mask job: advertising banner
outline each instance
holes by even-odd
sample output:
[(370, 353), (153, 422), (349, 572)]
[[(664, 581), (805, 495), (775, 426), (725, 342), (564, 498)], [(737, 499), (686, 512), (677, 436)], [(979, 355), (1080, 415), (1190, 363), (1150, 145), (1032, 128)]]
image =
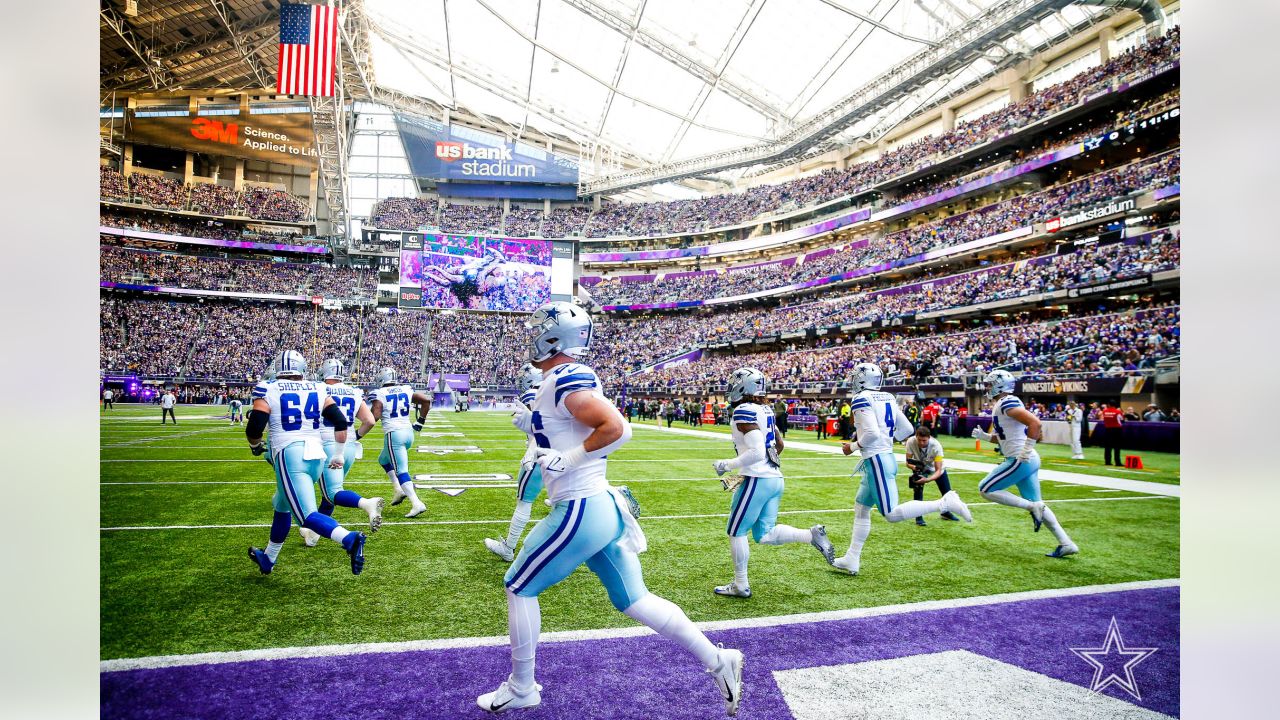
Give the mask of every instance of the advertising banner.
[(318, 156), (314, 145), (314, 133), (310, 113), (250, 114), (212, 116), (138, 117), (130, 112), (125, 133), (125, 141), (215, 155), (238, 157), (315, 168)]
[(1060, 395), (1073, 394), (1116, 395), (1127, 393), (1140, 392), (1144, 379), (1140, 377), (1104, 377), (1100, 378), (1068, 379), (1017, 380), (1017, 394), (1049, 394)]
[(507, 142), (504, 138), (469, 128), (455, 127), (430, 119), (396, 115), (397, 124), (414, 176), (439, 180), (503, 181), (520, 183), (577, 185), (579, 177), (577, 160), (526, 144)]
[(1046, 221), (1046, 231), (1052, 233), (1083, 223), (1136, 209), (1136, 201), (1132, 197), (1120, 200), (1114, 200), (1107, 203), (1086, 208), (1067, 215), (1053, 218)]

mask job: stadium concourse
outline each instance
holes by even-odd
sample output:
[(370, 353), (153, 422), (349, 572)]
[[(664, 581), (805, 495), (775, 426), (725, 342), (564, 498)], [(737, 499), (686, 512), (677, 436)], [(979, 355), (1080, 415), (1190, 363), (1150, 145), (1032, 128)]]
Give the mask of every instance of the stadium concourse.
[[(279, 6), (252, 0), (215, 25), (205, 5), (140, 0), (135, 16), (104, 8), (99, 212), (102, 718), (365, 717), (481, 717), (505, 709), (524, 718), (765, 718), (1155, 718), (1179, 716), (1180, 286), (1182, 256), (1179, 3), (1009, 0), (901, 3), (857, 11), (829, 2), (699, 4), (558, 2), (527, 12), (465, 0), (401, 8), (396, 0), (344, 2), (337, 98), (281, 96), (261, 81), (274, 77)], [(618, 409), (620, 439), (591, 451), (607, 455), (607, 480), (640, 504), (642, 587), (677, 607), (664, 621), (640, 611), (626, 551), (541, 591), (536, 691), (518, 689), (527, 661), (529, 598), (503, 586), (524, 587), (576, 539), (587, 498), (525, 498), (551, 470), (548, 411), (577, 417), (565, 396)], [(300, 511), (287, 431), (279, 384), (342, 377), (378, 418), (370, 429), (357, 416), (336, 467), (362, 506), (318, 485), (315, 514)], [(898, 416), (932, 431), (924, 442), (948, 474), (922, 484)], [(767, 473), (733, 488), (724, 460), (784, 474), (781, 503), (751, 499)], [(570, 375), (529, 394), (525, 362), (577, 361)], [(203, 140), (195, 127), (280, 139), (298, 153)], [(724, 535), (756, 511), (748, 590), (742, 542)], [(461, 26), (513, 34), (501, 50), (458, 33)], [(719, 680), (735, 666), (724, 648), (744, 653), (741, 691)], [(746, 460), (765, 431), (785, 452)], [(537, 355), (567, 336), (583, 342), (569, 354)], [(765, 390), (746, 392), (740, 369), (759, 370)], [(232, 71), (217, 56), (257, 52)], [(809, 39), (782, 49), (771, 32)], [(277, 426), (261, 440), (264, 403)]]

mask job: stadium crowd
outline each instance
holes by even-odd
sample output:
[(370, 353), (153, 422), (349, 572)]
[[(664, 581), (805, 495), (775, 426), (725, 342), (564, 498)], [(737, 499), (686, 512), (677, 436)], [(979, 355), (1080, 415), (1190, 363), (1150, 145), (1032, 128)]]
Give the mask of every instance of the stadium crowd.
[(163, 215), (155, 213), (118, 213), (104, 210), (100, 212), (99, 220), (102, 226), (145, 232), (211, 239), (311, 246), (325, 246), (327, 241), (315, 237), (305, 236), (284, 227), (271, 232), (265, 227), (248, 228), (217, 220)]
[(229, 187), (215, 183), (199, 182), (186, 185), (179, 181), (165, 176), (136, 171), (127, 178), (114, 168), (100, 165), (100, 195), (102, 199), (132, 201), (159, 209), (176, 210), (188, 210), (208, 215), (227, 217), (236, 216), (276, 222), (304, 222), (310, 219), (311, 214), (306, 202), (291, 193), (264, 186), (247, 185), (239, 192)]
[(625, 282), (618, 278), (602, 279), (588, 285), (593, 299), (603, 305), (648, 303), (735, 296), (833, 276), (894, 261), (909, 261), (926, 251), (959, 245), (1046, 220), (1074, 209), (1142, 190), (1180, 182), (1180, 153), (1176, 151), (1064, 183), (1036, 194), (1018, 196), (964, 213), (910, 227), (878, 238), (863, 238), (834, 249), (811, 253), (798, 262), (792, 259), (746, 268), (727, 267), (723, 272), (708, 270), (650, 282)]
[(460, 204), (448, 203), (440, 211), (440, 227), (443, 233), (491, 233), (500, 229), (502, 222), (502, 208), (496, 205), (482, 204)]
[(127, 284), (141, 284), (181, 288), (345, 298), (355, 295), (374, 297), (378, 275), (372, 270), (362, 271), (347, 267), (338, 267), (322, 264), (298, 264), (246, 259), (232, 259), (100, 246), (100, 275), (102, 281)]

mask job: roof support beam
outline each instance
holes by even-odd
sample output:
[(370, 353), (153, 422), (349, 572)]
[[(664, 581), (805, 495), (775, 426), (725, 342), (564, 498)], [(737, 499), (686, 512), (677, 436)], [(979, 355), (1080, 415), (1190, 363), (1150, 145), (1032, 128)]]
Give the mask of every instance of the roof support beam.
[[(634, 19), (631, 23), (632, 31), (628, 36), (614, 74), (612, 84), (615, 87), (619, 85), (634, 43), (639, 32), (639, 25), (647, 5), (647, 0), (642, 0), (636, 11)], [(607, 95), (606, 101), (597, 128), (597, 134), (602, 133), (612, 106), (616, 93), (611, 89)]]
[[(639, 28), (639, 20), (634, 22), (591, 0), (564, 0), (565, 4), (578, 10), (618, 33), (628, 37), (634, 36), (636, 43), (649, 50), (708, 84), (717, 83), (718, 74), (715, 70), (676, 50), (675, 43), (660, 37), (651, 31)], [(760, 97), (750, 90), (730, 81), (720, 78), (718, 89), (759, 113), (770, 118), (783, 127), (790, 126), (790, 121), (780, 108)]]
[(257, 54), (247, 50), (241, 39), (241, 34), (233, 27), (228, 14), (229, 9), (223, 0), (208, 0), (209, 4), (225, 29), (242, 61), (250, 68), (261, 89), (268, 90), (277, 87), (268, 81), (269, 74), (264, 74), (262, 65)]
[(103, 1), (100, 8), (100, 16), (103, 21), (124, 43), (139, 60), (149, 79), (154, 90), (168, 89), (172, 84), (172, 75), (159, 56), (137, 36), (124, 18), (115, 11), (108, 2)]

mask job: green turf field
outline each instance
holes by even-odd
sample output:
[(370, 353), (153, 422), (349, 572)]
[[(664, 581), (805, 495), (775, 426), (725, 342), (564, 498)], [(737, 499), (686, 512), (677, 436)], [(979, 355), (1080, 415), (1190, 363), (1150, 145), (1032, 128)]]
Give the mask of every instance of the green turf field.
[[(404, 520), (405, 505), (387, 509), (387, 524), (368, 542), (366, 571), (354, 578), (342, 549), (328, 540), (311, 550), (293, 532), (273, 575), (262, 576), (244, 553), (247, 546), (265, 544), (275, 480), (268, 464), (248, 454), (242, 429), (211, 418), (223, 408), (179, 406), (180, 425), (160, 427), (157, 408), (119, 406), (101, 417), (101, 657), (111, 658), (271, 647), (500, 635), (507, 631), (502, 575), (507, 566), (483, 548), (483, 538), (504, 536), (514, 500), (512, 487), (473, 488), (454, 498), (428, 488), (417, 491), (430, 508), (420, 519)], [(1083, 552), (1063, 561), (1042, 557), (1055, 544), (1048, 530), (1033, 535), (1027, 513), (980, 503), (977, 471), (951, 472), (954, 486), (975, 512), (972, 526), (931, 519), (927, 528), (875, 518), (858, 577), (830, 569), (810, 545), (751, 548), (752, 599), (717, 598), (710, 589), (731, 579), (732, 567), (724, 532), (730, 495), (722, 490), (709, 463), (733, 454), (727, 439), (687, 437), (638, 427), (629, 446), (609, 457), (611, 482), (630, 485), (642, 505), (650, 549), (641, 558), (648, 587), (682, 606), (695, 621), (787, 614), (1058, 587), (1177, 577), (1179, 565), (1178, 499), (1045, 481), (1044, 494), (1059, 518)], [(849, 541), (855, 483), (849, 478), (855, 459), (792, 449), (782, 456), (788, 484), (779, 521), (802, 527), (824, 522), (840, 554)], [(412, 473), (516, 473), (525, 442), (504, 413), (432, 413), (465, 437), (419, 438), (419, 444), (480, 446), (482, 455), (436, 455), (410, 452)], [(584, 568), (543, 595), (543, 631), (613, 627), (633, 624), (613, 609), (594, 576)], [(377, 429), (364, 439), (365, 457), (354, 466), (346, 487), (367, 496), (390, 496), (391, 486), (376, 461), (382, 433)], [(1151, 472), (1110, 475), (1177, 483), (1178, 457), (1142, 454)], [(1046, 468), (1100, 473), (1100, 449), (1088, 449), (1089, 463), (1059, 462), (1058, 448), (1046, 447)], [(972, 441), (946, 439), (952, 458), (996, 462), (993, 454), (974, 454)], [(352, 529), (364, 528), (364, 513), (339, 507), (336, 518)], [(789, 439), (813, 441), (813, 433), (792, 432)], [(910, 499), (903, 472), (899, 475), (900, 496)], [(534, 520), (549, 511), (541, 502), (534, 507)]]

